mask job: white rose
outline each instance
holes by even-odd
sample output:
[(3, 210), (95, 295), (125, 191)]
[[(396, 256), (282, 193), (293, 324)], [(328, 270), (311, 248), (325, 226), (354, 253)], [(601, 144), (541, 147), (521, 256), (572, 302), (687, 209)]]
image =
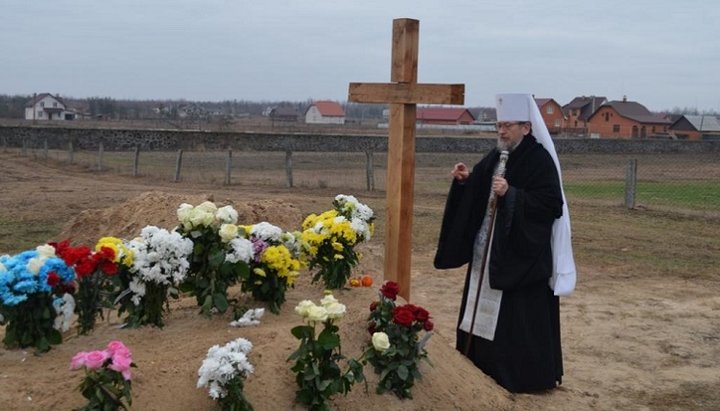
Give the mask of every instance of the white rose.
[(346, 311), (346, 305), (339, 303), (331, 303), (323, 307), (326, 309), (328, 315), (327, 315), (329, 319), (338, 319), (343, 317)]
[(386, 351), (390, 346), (389, 338), (387, 334), (383, 332), (375, 332), (372, 336), (372, 343), (375, 350), (382, 352)]
[(315, 306), (315, 305), (312, 301), (308, 300), (302, 300), (295, 308), (295, 312), (301, 316), (303, 317), (307, 317), (308, 316), (308, 312), (310, 308)]
[(217, 211), (217, 207), (214, 203), (209, 201), (205, 201), (196, 207), (196, 209), (200, 209), (206, 212), (208, 212), (213, 214)]
[(187, 221), (189, 217), (190, 213), (193, 209), (193, 206), (187, 203), (182, 203), (179, 207), (176, 212), (178, 219), (178, 221), (184, 225)]
[(327, 306), (334, 303), (338, 303), (338, 301), (332, 294), (328, 294), (320, 300), (321, 305), (323, 306)]
[(46, 257), (38, 256), (40, 257), (36, 257), (29, 260), (26, 267), (28, 271), (34, 275), (38, 275), (39, 272), (45, 263), (47, 259)]
[(221, 224), (220, 228), (218, 233), (222, 241), (226, 243), (237, 237), (238, 229), (237, 225), (233, 224)]
[(325, 307), (323, 307), (314, 305), (308, 309), (307, 314), (308, 312), (307, 319), (310, 322), (325, 322), (328, 318), (328, 313)]
[(216, 213), (216, 218), (220, 221), (224, 223), (236, 224), (238, 217), (238, 212), (230, 205), (219, 208)]

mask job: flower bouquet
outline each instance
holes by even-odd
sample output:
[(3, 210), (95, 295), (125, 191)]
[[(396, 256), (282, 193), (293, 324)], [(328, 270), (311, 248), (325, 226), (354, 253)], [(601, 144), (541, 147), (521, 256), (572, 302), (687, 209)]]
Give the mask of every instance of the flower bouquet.
[(256, 300), (268, 302), (270, 311), (277, 314), (285, 300), (285, 293), (288, 287), (292, 287), (301, 267), (300, 253), (299, 233), (284, 232), (278, 227), (266, 222), (262, 222), (251, 226), (240, 226), (240, 235), (249, 240), (252, 246), (253, 256), (250, 262), (250, 271), (242, 274), (242, 291), (251, 293)]
[(70, 370), (85, 369), (85, 376), (78, 389), (89, 402), (85, 405), (76, 411), (92, 411), (99, 410), (108, 411), (122, 409), (127, 410), (132, 403), (131, 392), (131, 375), (130, 368), (135, 367), (130, 350), (121, 341), (111, 341), (105, 350), (101, 350), (89, 352), (79, 352), (71, 359)]
[(244, 338), (239, 338), (221, 347), (217, 345), (212, 346), (208, 351), (207, 356), (198, 371), (197, 388), (207, 387), (209, 396), (216, 400), (221, 410), (246, 411), (254, 410), (252, 406), (243, 393), (244, 380), (255, 370), (247, 357), (252, 348), (252, 344)]
[[(354, 383), (364, 381), (363, 367), (361, 363), (354, 359), (348, 361), (349, 369), (343, 373), (337, 363), (345, 358), (341, 353), (340, 337), (338, 333), (339, 328), (333, 323), (343, 317), (347, 307), (339, 302), (331, 293), (322, 298), (319, 306), (308, 300), (301, 301), (295, 309), (307, 324), (293, 328), (291, 332), (300, 342), (300, 346), (287, 360), (296, 362), (291, 369), (296, 375), (296, 381), (299, 388), (296, 392), (296, 400), (308, 406), (313, 410), (328, 410), (327, 400), (333, 395), (338, 393), (347, 394)], [(323, 326), (322, 331), (316, 335), (316, 326), (321, 322)]]
[(335, 197), (333, 204), (334, 208), (319, 215), (311, 214), (303, 222), (302, 240), (308, 245), (306, 251), (310, 269), (318, 268), (311, 282), (317, 282), (321, 277), (327, 289), (338, 289), (344, 287), (351, 275), (353, 269), (359, 261), (359, 256), (353, 248), (357, 243), (368, 240), (372, 237), (374, 216), (371, 208), (357, 201), (355, 197), (341, 194)]
[(75, 299), (79, 325), (78, 333), (82, 335), (89, 334), (94, 328), (98, 314), (102, 317), (102, 309), (112, 307), (110, 296), (113, 290), (113, 283), (110, 277), (118, 273), (118, 258), (120, 254), (114, 239), (107, 237), (98, 242), (94, 252), (86, 246), (71, 247), (68, 240), (57, 243), (50, 243), (55, 249), (56, 254), (64, 260), (66, 264), (74, 269), (76, 274), (77, 288)]
[(232, 206), (217, 207), (214, 203), (207, 201), (195, 207), (189, 204), (181, 204), (177, 211), (179, 225), (176, 230), (186, 238), (192, 239), (193, 250), (190, 260), (190, 269), (186, 281), (181, 288), (194, 294), (203, 314), (209, 316), (214, 312), (224, 313), (230, 305), (227, 296), (227, 289), (239, 281), (240, 277), (248, 272), (248, 262), (252, 254), (247, 250), (253, 251), (246, 239), (238, 238), (237, 212)]
[(127, 312), (126, 325), (133, 328), (144, 325), (163, 326), (163, 313), (167, 307), (168, 296), (178, 298), (178, 286), (184, 279), (189, 266), (188, 257), (192, 252), (193, 246), (192, 241), (183, 237), (176, 232), (172, 232), (153, 226), (147, 226), (142, 229), (140, 238), (128, 242), (127, 246), (133, 254), (133, 263), (127, 275), (120, 276), (124, 290), (114, 301), (120, 305), (118, 310), (119, 314)]
[(0, 256), (0, 325), (7, 324), (3, 343), (8, 348), (21, 348), (33, 346), (40, 352), (48, 351), (51, 344), (58, 344), (62, 342), (61, 332), (54, 328), (56, 311), (53, 303), (57, 299), (59, 304), (64, 294), (73, 291), (74, 272), (64, 261), (56, 256), (54, 247), (47, 245), (38, 246), (35, 250), (25, 251), (13, 256)]
[[(380, 377), (377, 388), (377, 393), (381, 394), (387, 391), (391, 391), (401, 398), (412, 398), (411, 390), (415, 380), (421, 378), (418, 363), (421, 358), (429, 362), (427, 358), (427, 353), (424, 347), (431, 334), (433, 327), (429, 312), (421, 307), (410, 304), (396, 306), (395, 302), (399, 288), (396, 282), (386, 282), (380, 290), (380, 300), (372, 303), (370, 308), (371, 312), (368, 331), (373, 335), (368, 348), (363, 355), (363, 359), (371, 363)], [(422, 339), (417, 334), (424, 330), (426, 332)]]

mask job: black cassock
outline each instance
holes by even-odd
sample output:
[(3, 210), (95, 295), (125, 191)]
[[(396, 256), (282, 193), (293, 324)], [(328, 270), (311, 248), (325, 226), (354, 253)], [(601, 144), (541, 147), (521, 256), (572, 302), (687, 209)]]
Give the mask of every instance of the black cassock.
[[(554, 221), (562, 215), (562, 196), (558, 174), (551, 156), (532, 135), (528, 135), (511, 153), (507, 162), (505, 176), (510, 187), (505, 196), (499, 198), (489, 261), (489, 280), (491, 288), (503, 290), (497, 326), (493, 342), (473, 335), (468, 358), (510, 392), (528, 392), (552, 388), (561, 382), (563, 371), (560, 338), (559, 301), (547, 283), (552, 273), (551, 233)], [(500, 152), (494, 149), (474, 167), (468, 180), (463, 184), (453, 181), (447, 200), (438, 247), (434, 263), (436, 268), (455, 268), (467, 263), (482, 263), (472, 261), (474, 240), (486, 212), (492, 177)], [(458, 323), (462, 321), (467, 305), (471, 266), (468, 266)], [(464, 355), (468, 334), (458, 328), (456, 347)]]

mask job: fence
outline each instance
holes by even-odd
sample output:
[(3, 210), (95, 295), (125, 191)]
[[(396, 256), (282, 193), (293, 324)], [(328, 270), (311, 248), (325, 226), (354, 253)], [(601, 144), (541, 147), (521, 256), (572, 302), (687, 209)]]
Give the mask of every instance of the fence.
[[(332, 188), (339, 191), (384, 190), (386, 166), (386, 138), (375, 136), (252, 136), (253, 140), (225, 143), (233, 149), (206, 148), (214, 144), (185, 144), (179, 149), (133, 147), (109, 149), (105, 139), (98, 139), (94, 146), (85, 140), (79, 145), (77, 139), (66, 139), (64, 148), (56, 141), (45, 139), (8, 139), (5, 134), (0, 140), (2, 150), (32, 157), (39, 161), (57, 161), (74, 164), (98, 172), (173, 181), (217, 185), (238, 185), (313, 188)], [(569, 201), (654, 208), (718, 216), (720, 212), (720, 145), (715, 142), (677, 142), (571, 140), (558, 140), (556, 144), (563, 169), (564, 188)], [(448, 170), (457, 162), (462, 161), (469, 165), (476, 163), (494, 144), (494, 139), (432, 138), (417, 138), (415, 191), (420, 195), (444, 195), (448, 188)]]

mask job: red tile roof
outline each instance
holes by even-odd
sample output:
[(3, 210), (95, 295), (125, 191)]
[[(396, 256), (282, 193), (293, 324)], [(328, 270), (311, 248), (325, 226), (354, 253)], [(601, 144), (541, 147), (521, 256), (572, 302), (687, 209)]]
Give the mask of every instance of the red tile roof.
[(322, 116), (327, 117), (344, 117), (345, 113), (342, 107), (339, 103), (332, 101), (316, 101), (312, 104), (317, 107)]
[(460, 119), (466, 111), (467, 111), (474, 120), (474, 116), (466, 109), (462, 108), (439, 107), (441, 108), (418, 108), (416, 112), (416, 120), (447, 121), (456, 121)]

